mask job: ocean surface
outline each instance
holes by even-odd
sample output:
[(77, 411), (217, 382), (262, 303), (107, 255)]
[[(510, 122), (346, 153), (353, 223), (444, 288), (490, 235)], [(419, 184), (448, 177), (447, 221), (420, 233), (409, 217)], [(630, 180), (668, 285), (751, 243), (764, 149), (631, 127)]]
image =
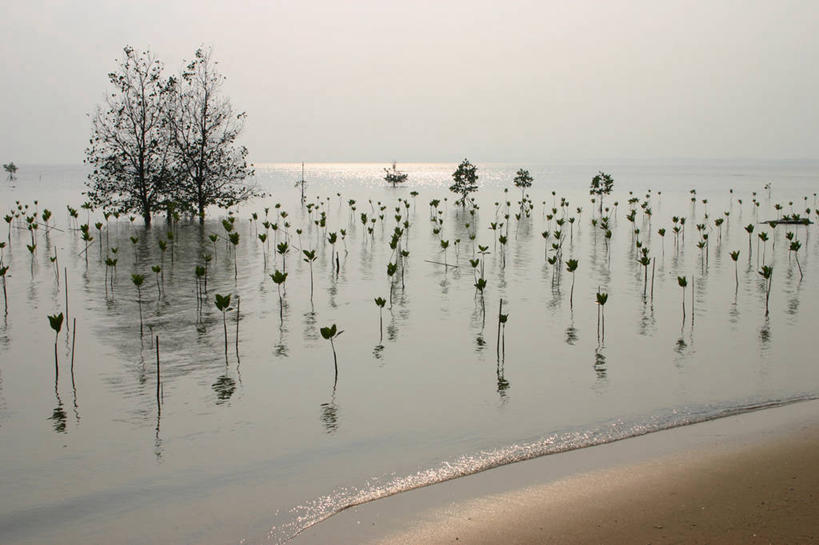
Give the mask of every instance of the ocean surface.
[[(0, 330), (0, 543), (126, 543), (278, 544), (349, 506), (507, 463), (819, 395), (819, 371), (811, 338), (819, 321), (819, 232), (816, 225), (770, 228), (760, 222), (795, 213), (814, 218), (819, 164), (787, 161), (585, 165), (479, 164), (475, 214), (462, 209), (448, 190), (456, 164), (398, 164), (410, 176), (404, 187), (387, 187), (382, 164), (305, 164), (305, 191), (312, 213), (300, 204), (301, 164), (259, 164), (253, 181), (266, 196), (232, 209), (239, 245), (226, 244), (225, 210), (209, 210), (205, 225), (183, 218), (171, 227), (161, 216), (148, 229), (137, 219), (82, 209), (85, 167), (21, 165), (16, 182), (0, 181), (0, 213), (39, 213), (33, 238), (22, 217), (0, 226), (7, 297)], [(613, 237), (607, 242), (588, 194), (589, 180), (602, 168), (614, 176), (615, 188), (605, 199)], [(395, 260), (389, 244), (398, 214), (411, 224), (400, 243), (409, 253), (390, 293), (387, 263)], [(520, 191), (512, 183), (517, 168), (528, 168), (533, 177), (530, 214), (520, 213)], [(561, 267), (547, 263), (558, 218), (564, 218)], [(199, 298), (195, 267), (204, 265), (203, 253), (211, 255), (206, 294)], [(483, 298), (475, 289), (477, 245), (485, 245)], [(336, 379), (332, 348), (319, 329), (334, 323), (344, 332), (334, 340), (338, 369)], [(598, 336), (597, 290), (607, 292), (604, 336)], [(46, 316), (67, 311), (68, 320), (56, 341)], [(765, 279), (757, 272), (763, 264), (774, 266), (767, 317)], [(224, 315), (213, 305), (215, 293), (232, 295), (232, 309)], [(285, 268), (288, 274), (281, 298), (269, 274)], [(86, 251), (77, 228), (87, 222), (94, 239)], [(299, 250), (314, 249), (312, 303), (310, 269)], [(499, 300), (508, 319), (498, 347)], [(647, 270), (639, 262), (638, 240), (653, 261)], [(673, 217), (685, 218), (684, 236), (672, 233)], [(375, 297), (387, 298), (381, 329)], [(788, 231), (802, 244), (797, 254), (789, 251)], [(146, 277), (139, 293), (130, 278), (133, 272)], [(290, 248), (283, 260), (274, 247), (287, 239)], [(579, 260), (574, 276), (565, 269), (570, 257)], [(79, 209), (77, 221), (69, 218), (66, 205)], [(334, 248), (326, 240), (330, 232), (339, 233)], [(53, 212), (47, 226), (41, 217), (44, 208)], [(685, 293), (678, 284), (678, 275), (688, 278)], [(116, 268), (105, 266), (105, 257), (118, 259)]]

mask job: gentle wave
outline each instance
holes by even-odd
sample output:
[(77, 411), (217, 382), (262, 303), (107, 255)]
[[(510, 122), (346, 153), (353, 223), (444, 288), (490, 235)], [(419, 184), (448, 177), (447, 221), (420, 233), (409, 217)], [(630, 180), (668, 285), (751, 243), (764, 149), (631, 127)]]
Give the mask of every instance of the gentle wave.
[(817, 394), (802, 394), (782, 399), (749, 402), (737, 405), (708, 405), (679, 408), (652, 415), (642, 421), (609, 420), (589, 429), (554, 433), (537, 440), (479, 452), (442, 462), (435, 466), (408, 475), (392, 478), (383, 483), (378, 479), (374, 479), (360, 488), (339, 488), (327, 495), (317, 498), (290, 510), (290, 520), (270, 529), (267, 536), (267, 541), (279, 544), (285, 543), (311, 527), (346, 509), (404, 492), (474, 474), (505, 465), (553, 454), (610, 443), (651, 433), (769, 408), (778, 407), (802, 401), (818, 399)]

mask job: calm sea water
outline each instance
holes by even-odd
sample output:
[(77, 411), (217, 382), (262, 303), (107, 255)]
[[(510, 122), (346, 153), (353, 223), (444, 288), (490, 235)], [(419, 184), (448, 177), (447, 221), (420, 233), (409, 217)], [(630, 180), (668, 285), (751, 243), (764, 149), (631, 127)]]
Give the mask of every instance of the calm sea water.
[[(33, 257), (25, 246), (32, 241), (20, 222), (1, 232), (9, 308), (0, 325), (0, 543), (279, 543), (346, 506), (509, 462), (819, 394), (819, 374), (810, 340), (819, 317), (816, 226), (793, 228), (756, 226), (749, 255), (745, 225), (814, 207), (818, 165), (792, 163), (608, 165), (617, 185), (611, 197), (613, 236), (608, 253), (602, 232), (592, 227), (593, 208), (586, 189), (597, 165), (528, 166), (536, 181), (529, 193), (535, 205), (530, 218), (514, 219), (519, 191), (510, 183), (519, 165), (480, 165), (476, 216), (463, 213), (447, 190), (455, 164), (403, 164), (410, 177), (404, 188), (384, 187), (381, 164), (307, 164), (307, 196), (327, 213), (327, 232), (346, 229), (346, 238), (336, 244), (341, 271), (335, 277), (325, 233), (299, 204), (300, 164), (258, 165), (255, 181), (268, 196), (234, 210), (240, 239), (235, 258), (224, 243), (223, 211), (212, 210), (204, 227), (184, 221), (176, 226), (173, 247), (162, 255), (157, 241), (167, 238), (168, 225), (158, 220), (149, 230), (125, 217), (105, 223), (100, 212), (79, 211), (81, 223), (90, 220), (94, 242), (87, 251), (65, 209), (83, 203), (84, 168), (23, 166), (15, 183), (0, 183), (0, 210), (5, 214), (19, 203), (53, 211), (52, 229), (39, 228)], [(374, 297), (388, 297), (388, 245), (399, 197), (410, 202), (406, 269), (383, 313), (383, 341)], [(286, 209), (291, 247), (282, 319), (276, 287), (268, 275), (283, 262), (257, 240), (267, 208), (270, 221)], [(556, 229), (545, 214), (568, 199), (565, 256), (580, 260), (570, 309), (571, 275), (545, 263), (543, 231)], [(489, 250), (486, 261), (485, 325), (471, 265), (470, 229)], [(644, 269), (637, 261), (634, 228), (655, 259), (653, 300), (643, 298)], [(73, 328), (57, 338), (59, 377), (55, 376), (54, 335), (45, 316), (65, 311), (66, 284)], [(227, 312), (228, 356), (226, 360), (222, 316), (213, 303), (214, 292), (240, 297), (240, 312)], [(512, 205), (505, 265), (489, 223), (503, 219), (507, 199)], [(429, 200), (442, 199), (443, 238), (451, 242), (445, 258), (431, 227)], [(764, 261), (774, 266), (769, 314), (766, 318), (760, 230), (769, 232)], [(194, 268), (210, 253), (207, 301), (197, 305)], [(345, 332), (335, 340), (340, 374), (334, 386), (333, 353), (318, 328), (335, 323)], [(505, 332), (505, 357), (496, 357), (497, 314), (500, 297), (509, 316)], [(597, 341), (597, 287), (608, 292), (605, 339)], [(651, 219), (638, 210), (634, 226), (626, 220), (631, 194), (644, 202), (650, 189)], [(313, 304), (310, 300), (310, 273), (297, 248), (316, 248)], [(790, 229), (801, 242), (801, 276), (784, 237)], [(695, 226), (707, 216), (709, 243), (706, 267)], [(141, 336), (137, 292), (129, 277), (135, 272), (146, 275), (141, 295), (144, 331)], [(685, 242), (675, 247), (671, 216), (686, 217)], [(360, 223), (360, 213), (379, 216), (379, 203), (387, 208), (370, 235)], [(118, 248), (115, 279), (107, 284), (104, 257)], [(160, 336), (161, 407), (158, 411), (155, 336)], [(689, 277), (684, 323), (677, 276)], [(151, 265), (163, 267), (161, 297)], [(740, 250), (736, 283), (731, 250)], [(721, 230), (712, 221), (731, 212)], [(70, 345), (77, 334), (72, 372)], [(49, 257), (57, 255), (59, 278)]]

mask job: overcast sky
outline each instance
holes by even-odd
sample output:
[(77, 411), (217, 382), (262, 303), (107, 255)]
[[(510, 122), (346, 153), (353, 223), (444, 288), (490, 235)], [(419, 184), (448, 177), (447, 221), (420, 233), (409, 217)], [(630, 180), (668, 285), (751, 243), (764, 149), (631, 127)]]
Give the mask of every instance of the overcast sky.
[(126, 44), (153, 51), (173, 74), (201, 43), (213, 47), (234, 107), (249, 113), (243, 140), (254, 161), (457, 161), (467, 155), (473, 161), (518, 161), (539, 162), (605, 159), (732, 158), (819, 158), (819, 4), (814, 1), (606, 1), (596, 2), (445, 0), (345, 0), (241, 1), (173, 0), (151, 1), (84, 0), (72, 1), (4, 0), (0, 25), (0, 160), (21, 163), (79, 163), (90, 132), (88, 115), (103, 98), (107, 75)]

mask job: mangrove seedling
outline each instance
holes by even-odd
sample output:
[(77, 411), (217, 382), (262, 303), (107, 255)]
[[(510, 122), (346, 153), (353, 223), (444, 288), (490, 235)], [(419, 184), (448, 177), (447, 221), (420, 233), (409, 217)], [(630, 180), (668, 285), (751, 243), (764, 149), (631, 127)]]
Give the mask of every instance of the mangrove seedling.
[(754, 230), (754, 226), (753, 224), (749, 224), (744, 228), (747, 233), (748, 233), (749, 255), (749, 261), (752, 253), (752, 234)]
[(500, 361), (501, 353), (501, 343), (503, 343), (503, 353), (505, 356), (505, 325), (508, 319), (509, 314), (503, 314), (502, 311), (503, 305), (503, 301), (501, 297), (499, 304), (498, 325), (498, 330), (496, 346), (496, 354), (498, 361)]
[(449, 241), (441, 239), (440, 242), (440, 246), (444, 255), (444, 259), (445, 271), (447, 270), (447, 250), (449, 245)]
[(604, 307), (607, 301), (608, 297), (608, 293), (598, 291), (596, 294), (596, 302), (598, 306), (597, 321), (597, 330), (598, 342), (600, 342), (601, 336), (601, 316), (602, 318), (602, 335), (603, 341), (605, 338), (605, 324)]
[(336, 232), (328, 233), (328, 241), (331, 246), (331, 268), (335, 263), (335, 272), (338, 276), (339, 268), (339, 263), (337, 258), (335, 254), (335, 244), (338, 240)]
[(271, 278), (276, 285), (280, 302), (280, 321), (283, 322), (283, 302), (281, 289), (282, 285), (286, 280), (288, 273), (275, 270), (273, 274), (269, 274)]
[(476, 281), (478, 277), (477, 272), (477, 267), (478, 267), (480, 263), (480, 259), (476, 258), (477, 259), (469, 259), (469, 262), (473, 270), (473, 276)]
[(286, 255), (289, 251), (289, 244), (286, 242), (282, 242), (277, 245), (277, 252), (282, 258), (282, 270), (286, 272)]
[(377, 296), (374, 300), (375, 304), (379, 307), (379, 328), (380, 332), (379, 345), (383, 340), (383, 309), (386, 303), (386, 299)]
[(762, 262), (765, 263), (766, 249), (767, 244), (766, 244), (769, 238), (767, 232), (762, 232), (758, 234), (758, 239), (762, 242), (763, 250)]
[(222, 312), (223, 316), (223, 323), (225, 347), (225, 357), (227, 362), (228, 352), (227, 328), (226, 326), (226, 312), (230, 310), (230, 306), (231, 294), (223, 295), (215, 294), (215, 298), (214, 303), (218, 310)]
[(331, 326), (320, 328), (320, 332), (323, 338), (330, 341), (334, 360), (334, 387), (337, 382), (338, 374), (337, 355), (334, 346), (334, 339), (342, 334), (344, 330), (337, 330), (336, 324), (332, 324)]
[(161, 296), (160, 279), (161, 267), (158, 265), (152, 265), (151, 270), (155, 273), (156, 281), (156, 285), (158, 293), (158, 301)]
[(766, 285), (766, 301), (765, 316), (767, 317), (769, 314), (769, 301), (772, 282), (772, 278), (773, 266), (767, 266), (763, 265), (761, 269), (757, 272), (764, 278)]
[(677, 277), (678, 285), (682, 288), (683, 292), (682, 303), (683, 322), (684, 324), (686, 314), (685, 309), (685, 293), (687, 285), (687, 279), (685, 276)]
[(132, 245), (134, 252), (134, 260), (136, 263), (137, 259), (137, 249), (136, 247), (140, 239), (136, 236), (130, 236), (129, 239), (132, 244)]
[(143, 322), (141, 308), (141, 287), (144, 281), (144, 275), (135, 273), (131, 275), (132, 282), (137, 289), (138, 293), (138, 298), (137, 298), (139, 310), (140, 324), (140, 335), (143, 336)]
[(572, 275), (572, 283), (570, 293), (570, 309), (573, 310), (573, 292), (575, 281), (575, 273), (578, 267), (579, 263), (577, 259), (569, 259), (566, 263), (567, 269)]
[(213, 233), (208, 236), (209, 239), (212, 243), (214, 250), (214, 256), (217, 256), (217, 247), (216, 243), (217, 243), (219, 237), (218, 234)]
[(81, 238), (84, 242), (84, 247), (85, 261), (87, 266), (88, 260), (88, 247), (90, 243), (94, 240), (94, 237), (90, 235), (88, 224), (84, 224), (80, 226), (81, 234)]
[(800, 263), (798, 257), (798, 252), (801, 247), (801, 242), (797, 240), (793, 240), (790, 242), (789, 251), (793, 252), (800, 274), (800, 280), (803, 279), (803, 274)]
[(234, 249), (234, 279), (237, 280), (238, 276), (238, 271), (237, 260), (238, 262), (237, 249), (238, 245), (240, 236), (238, 232), (230, 232), (229, 235), (229, 242), (233, 245)]
[(105, 261), (106, 270), (105, 268), (105, 280), (106, 286), (108, 285), (109, 273), (108, 274), (109, 269), (113, 269), (110, 278), (110, 286), (113, 291), (113, 283), (114, 277), (116, 273), (116, 267), (118, 260), (117, 258), (107, 257), (106, 256)]
[(482, 312), (485, 321), (485, 310), (484, 295), (484, 291), (487, 285), (487, 281), (483, 277), (478, 279), (474, 285), (477, 291), (479, 291), (481, 299)]
[(387, 273), (389, 285), (389, 294), (390, 308), (392, 308), (393, 302), (392, 303), (393, 283), (393, 277), (397, 269), (397, 263), (388, 262), (387, 267)]
[(645, 302), (646, 297), (647, 293), (647, 280), (648, 282), (647, 271), (648, 267), (651, 263), (651, 260), (648, 256), (648, 248), (641, 248), (641, 256), (638, 261), (644, 268), (644, 290), (643, 297)]
[(257, 235), (257, 236), (260, 241), (262, 245), (263, 257), (264, 265), (265, 271), (267, 267), (267, 251), (266, 246), (267, 234), (265, 233), (261, 233)]
[(735, 274), (736, 290), (738, 290), (738, 258), (740, 254), (740, 250), (730, 251), (730, 255), (735, 264)]
[(205, 272), (205, 267), (200, 265), (195, 265), (195, 284), (197, 295), (197, 305), (198, 309), (201, 308), (201, 304), (203, 297), (203, 288)]
[(48, 315), (48, 318), (50, 326), (55, 332), (54, 355), (55, 353), (55, 375), (57, 381), (59, 374), (58, 357), (58, 349), (57, 347), (59, 334), (61, 330), (64, 318), (63, 313), (52, 315)]
[(161, 252), (161, 263), (164, 267), (164, 256), (167, 249), (167, 243), (165, 240), (161, 239), (159, 240), (158, 241), (158, 246)]

